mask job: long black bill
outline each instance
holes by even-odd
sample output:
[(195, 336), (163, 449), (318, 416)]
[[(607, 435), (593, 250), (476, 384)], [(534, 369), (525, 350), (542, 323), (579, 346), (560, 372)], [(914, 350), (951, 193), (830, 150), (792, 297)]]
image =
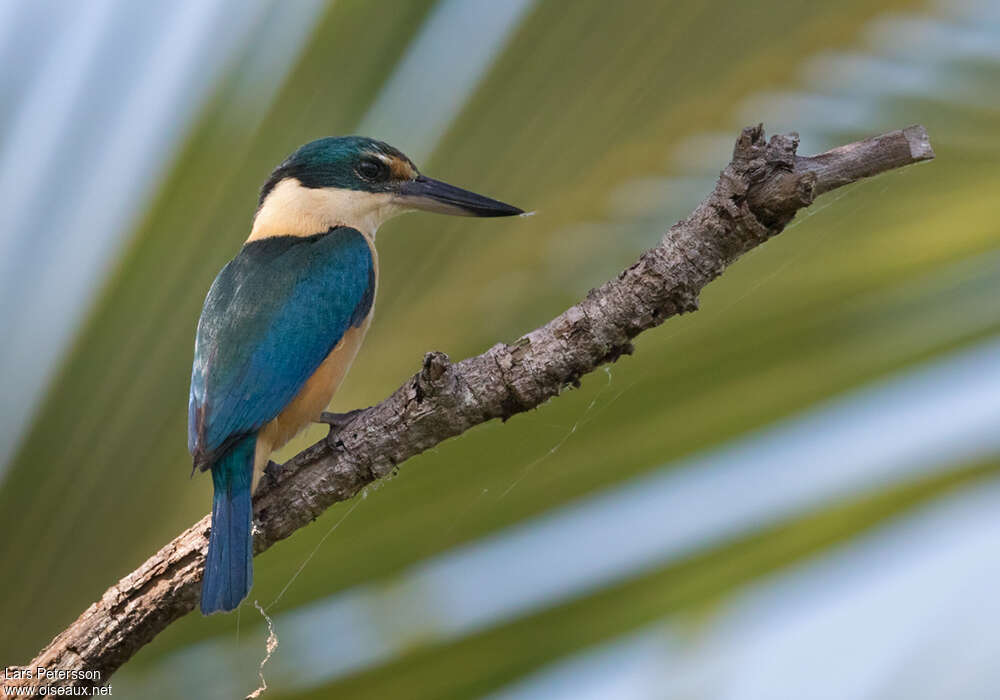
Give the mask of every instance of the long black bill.
[(398, 198), (401, 203), (412, 208), (453, 215), (484, 217), (496, 217), (517, 215), (524, 213), (522, 209), (451, 185), (437, 180), (420, 175), (414, 180), (409, 181), (400, 186)]

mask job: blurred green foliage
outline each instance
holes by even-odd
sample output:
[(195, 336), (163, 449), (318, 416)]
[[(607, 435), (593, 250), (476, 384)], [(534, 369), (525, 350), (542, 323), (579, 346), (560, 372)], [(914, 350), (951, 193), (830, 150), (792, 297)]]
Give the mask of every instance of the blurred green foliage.
[[(843, 141), (917, 121), (927, 125), (939, 157), (935, 163), (854, 186), (820, 201), (807, 219), (736, 266), (703, 294), (702, 310), (637, 339), (637, 352), (533, 413), (480, 428), (413, 460), (346, 519), (284, 596), (278, 610), (289, 609), (348, 586), (392, 576), (414, 562), (791, 414), (828, 397), (1000, 331), (988, 293), (1000, 280), (996, 259), (982, 256), (997, 247), (996, 110), (915, 98), (888, 102), (875, 124), (828, 134)], [(379, 234), (381, 277), (375, 320), (364, 350), (332, 408), (342, 410), (374, 404), (416, 370), (425, 350), (440, 349), (459, 359), (536, 327), (612, 275), (658, 238), (672, 220), (624, 216), (609, 206), (611, 193), (637, 179), (688, 175), (669, 159), (673, 149), (700, 132), (732, 132), (734, 104), (764, 91), (796, 88), (801, 64), (818, 51), (852, 46), (866, 22), (886, 11), (922, 6), (912, 1), (818, 3), (574, 2), (543, 1), (532, 8), (423, 171), (539, 212), (534, 218), (486, 222), (421, 215), (390, 222)], [(0, 619), (18, 621), (19, 634), (2, 636), (0, 657), (24, 661), (115, 581), (208, 509), (210, 486), (206, 479), (190, 480), (185, 431), (187, 389), (194, 329), (207, 286), (249, 230), (258, 185), (293, 147), (318, 136), (352, 132), (433, 6), (432, 1), (331, 4), (292, 74), (261, 123), (233, 108), (236, 71), (217, 91), (124, 254), (44, 403), (0, 493), (0, 561), (16, 562), (17, 575), (3, 578)], [(674, 612), (696, 611), (741, 584), (852, 536), (913, 505), (996, 470), (981, 463), (951, 475), (893, 488), (745, 538), (616, 587), (448, 645), (427, 647), (307, 697), (464, 697), (489, 690), (553, 658)], [(257, 559), (255, 592), (265, 601), (274, 597), (347, 505)], [(132, 662), (137, 669), (194, 640), (234, 632), (234, 618), (189, 616), (171, 627)], [(323, 434), (319, 426), (285, 449), (289, 455)], [(996, 86), (995, 67), (969, 68)]]

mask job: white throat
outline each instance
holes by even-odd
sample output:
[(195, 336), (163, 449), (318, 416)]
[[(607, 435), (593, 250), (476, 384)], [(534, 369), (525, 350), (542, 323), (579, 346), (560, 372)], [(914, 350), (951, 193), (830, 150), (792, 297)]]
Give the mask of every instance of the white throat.
[(257, 213), (247, 242), (275, 236), (309, 236), (326, 231), (334, 226), (347, 226), (357, 229), (373, 242), (378, 229), (384, 221), (404, 211), (404, 207), (395, 202), (392, 194), (325, 188), (306, 188), (295, 178), (287, 178), (278, 183), (268, 194)]

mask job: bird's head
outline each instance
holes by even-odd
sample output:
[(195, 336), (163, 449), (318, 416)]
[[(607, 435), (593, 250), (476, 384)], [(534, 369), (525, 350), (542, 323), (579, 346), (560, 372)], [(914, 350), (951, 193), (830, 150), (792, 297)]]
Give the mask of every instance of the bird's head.
[(421, 210), (454, 215), (485, 217), (509, 216), (524, 213), (521, 209), (422, 175), (408, 157), (388, 144), (370, 138), (351, 136), (316, 140), (302, 146), (275, 169), (262, 189), (251, 239), (276, 235), (311, 235), (336, 225), (348, 225), (372, 237), (379, 225), (392, 216), (408, 211)]

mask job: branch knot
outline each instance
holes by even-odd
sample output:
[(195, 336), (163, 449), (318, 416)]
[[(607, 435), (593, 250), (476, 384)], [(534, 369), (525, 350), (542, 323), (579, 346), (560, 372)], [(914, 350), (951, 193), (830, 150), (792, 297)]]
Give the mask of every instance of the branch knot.
[(432, 351), (425, 354), (421, 371), (416, 376), (414, 385), (417, 403), (421, 403), (427, 398), (437, 395), (449, 384), (448, 376), (453, 368), (449, 358), (444, 352)]

